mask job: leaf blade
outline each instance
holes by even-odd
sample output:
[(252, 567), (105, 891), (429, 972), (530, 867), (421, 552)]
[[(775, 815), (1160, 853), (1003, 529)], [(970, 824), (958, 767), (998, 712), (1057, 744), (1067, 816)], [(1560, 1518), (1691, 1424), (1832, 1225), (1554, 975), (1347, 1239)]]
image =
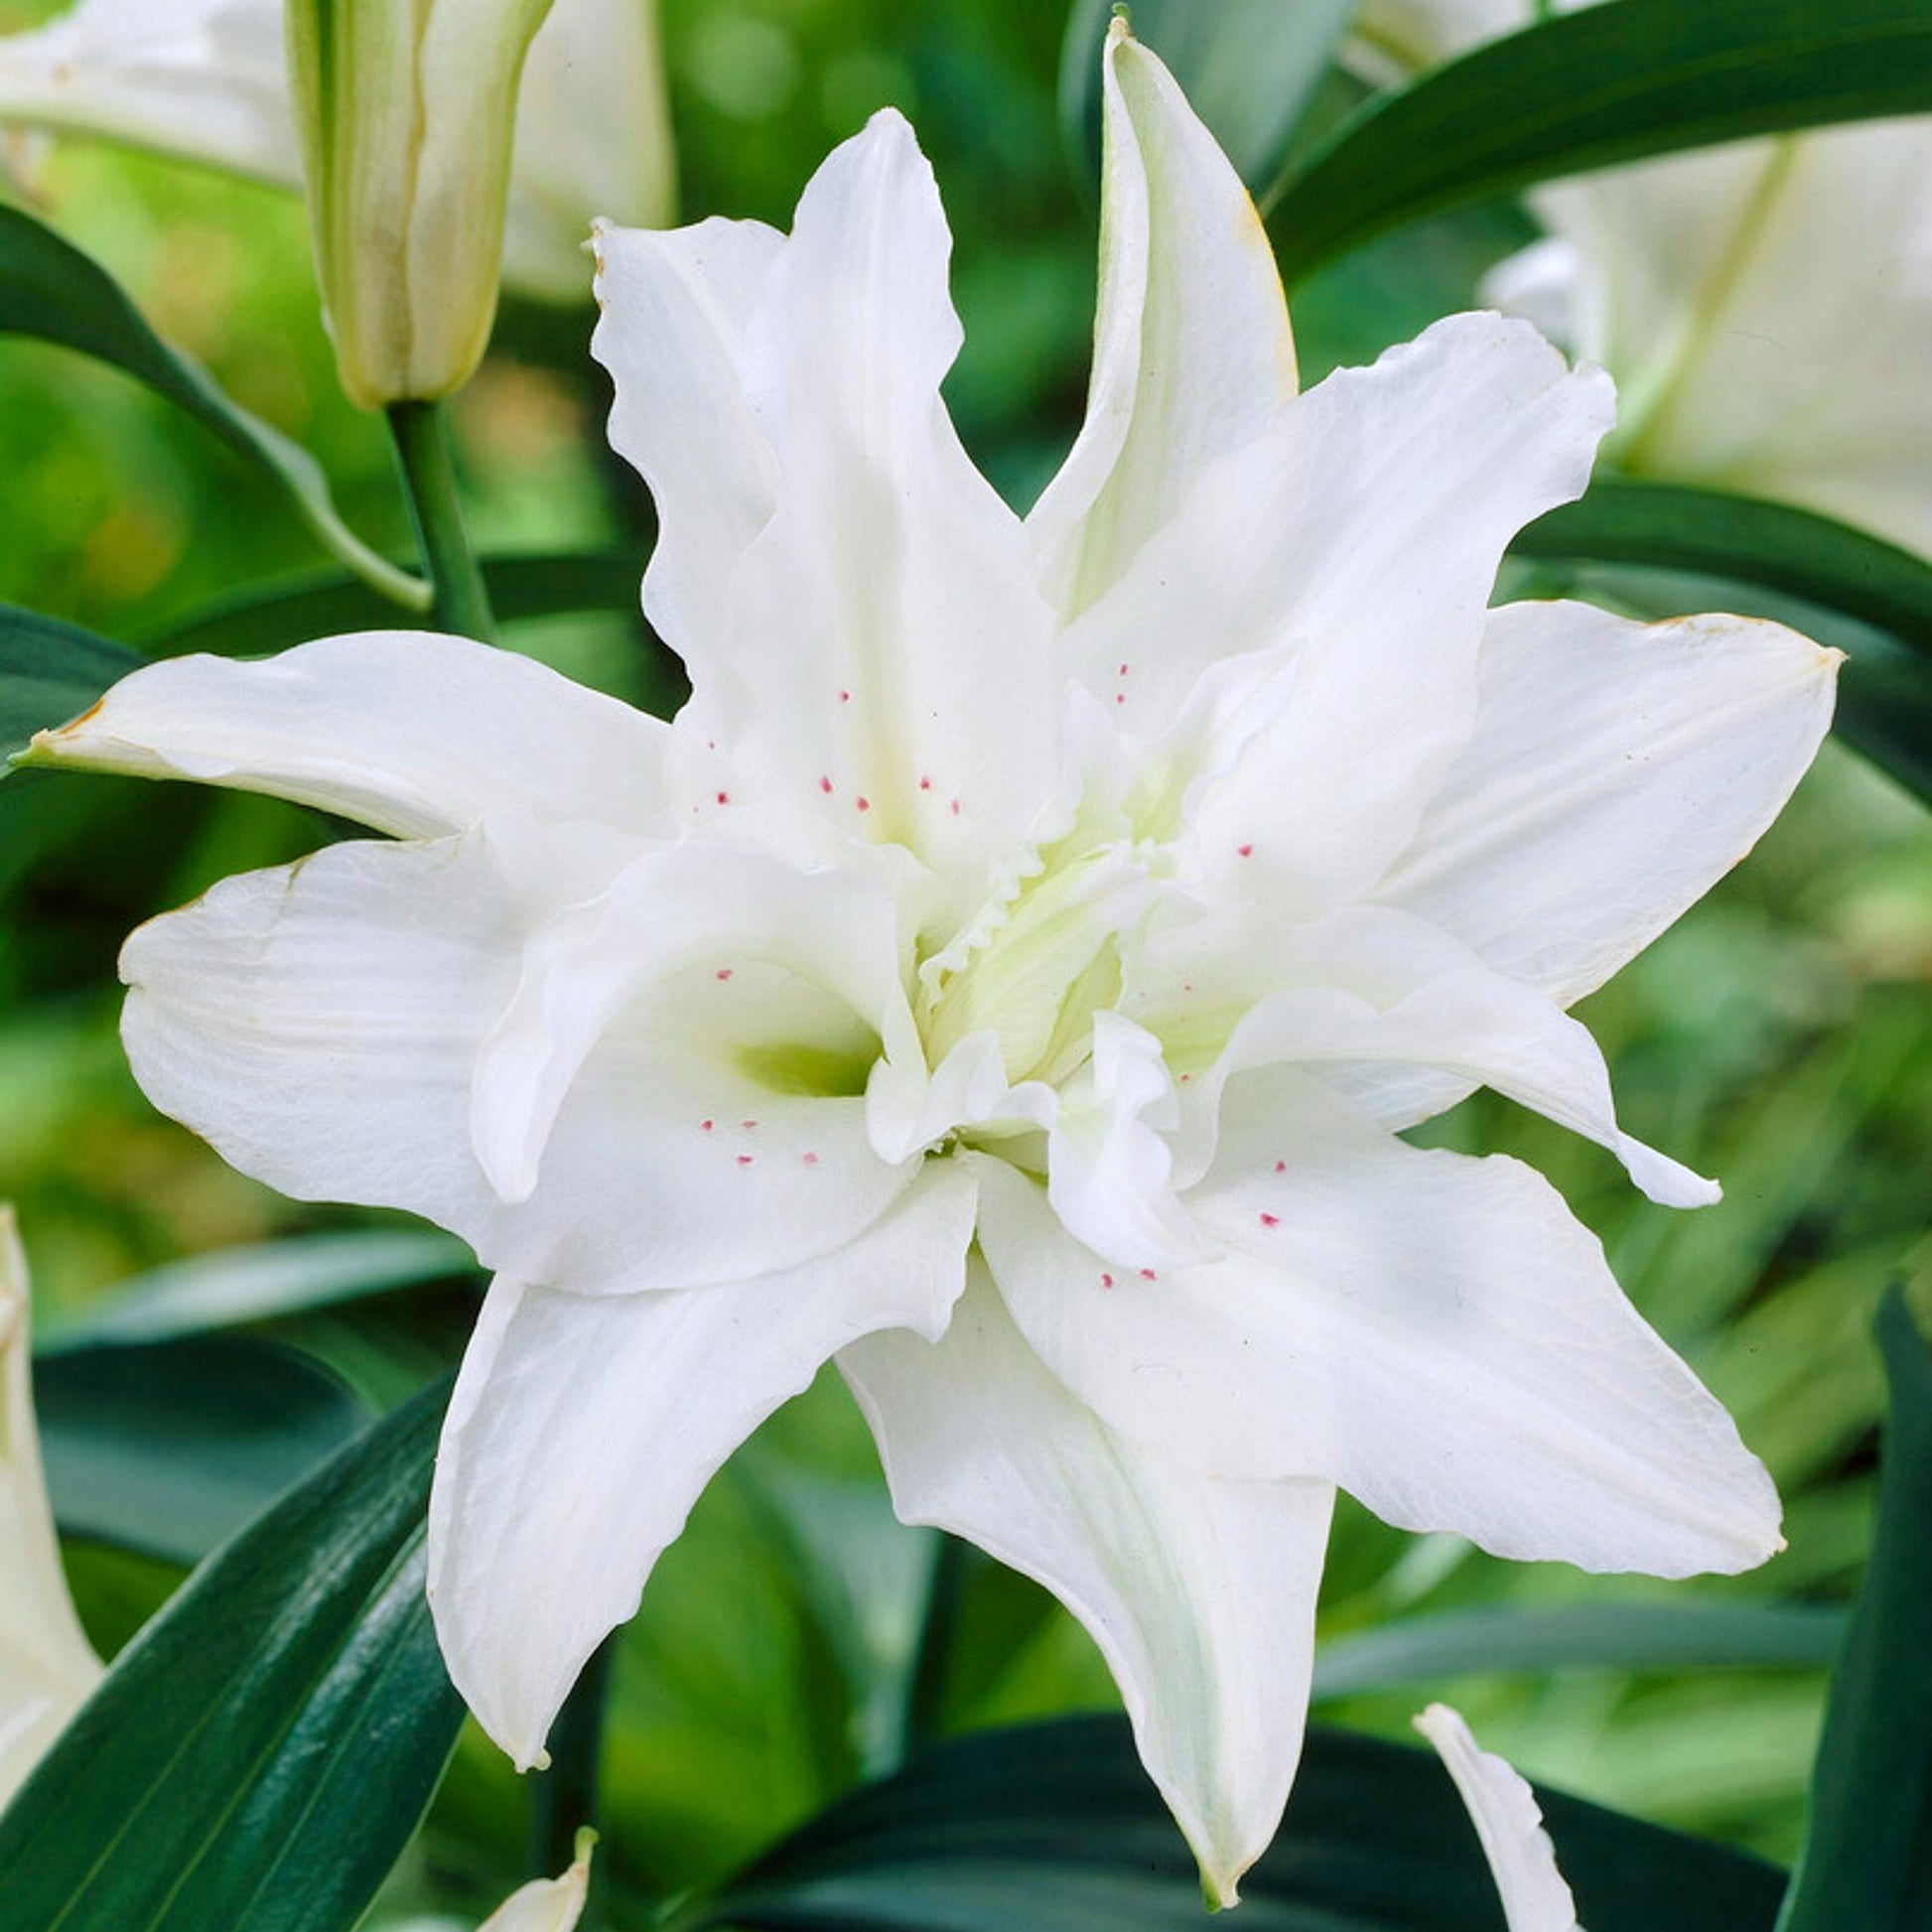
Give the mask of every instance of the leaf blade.
[[(424, 1505), (445, 1390), (432, 1391), (373, 1427), (210, 1560), (133, 1643), (0, 1818), (0, 1882), (12, 1932), (189, 1932), (211, 1925), (247, 1925), (251, 1932), (349, 1932), (429, 1803), (463, 1715), (442, 1666), (422, 1593)], [(378, 1692), (388, 1699), (378, 1725), (357, 1722)]]
[(1555, 17), (1488, 44), (1366, 104), (1263, 199), (1286, 278), (1292, 283), (1315, 266), (1380, 233), (1447, 208), (1593, 168), (1748, 136), (1932, 109), (1932, 16), (1920, 0), (1614, 0)]

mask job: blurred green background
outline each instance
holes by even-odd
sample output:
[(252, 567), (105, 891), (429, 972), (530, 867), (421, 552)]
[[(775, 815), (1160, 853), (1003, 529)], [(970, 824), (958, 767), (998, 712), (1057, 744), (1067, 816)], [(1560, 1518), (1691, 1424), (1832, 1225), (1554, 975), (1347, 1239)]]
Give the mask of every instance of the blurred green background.
[[(1932, 826), (1905, 796), (1834, 746), (1752, 861), (1583, 1013), (1610, 1055), (1627, 1127), (1726, 1183), (1723, 1206), (1683, 1216), (1644, 1203), (1602, 1153), (1482, 1095), (1431, 1130), (1434, 1140), (1529, 1155), (1602, 1238), (1630, 1294), (1726, 1403), (1786, 1495), (1790, 1552), (1753, 1577), (1676, 1587), (1494, 1563), (1452, 1540), (1403, 1538), (1343, 1503), (1323, 1604), (1327, 1636), (1453, 1606), (1620, 1600), (1845, 1600), (1858, 1576), (1869, 1508), (1879, 1376), (1867, 1329), (1881, 1284), (1932, 1265), (1921, 1238), (1932, 1101)], [(865, 1431), (832, 1376), (773, 1422), (717, 1481), (659, 1570), (621, 1650), (609, 1747), (610, 1864), (620, 1885), (672, 1891), (713, 1877), (899, 1748), (935, 1541), (892, 1522)], [(663, 10), (686, 214), (758, 215), (780, 223), (823, 152), (887, 102), (910, 114), (936, 167), (956, 235), (955, 288), (968, 343), (948, 391), (969, 447), (1017, 502), (1037, 488), (1078, 420), (1092, 297), (1093, 215), (1054, 116), (1063, 16), (1017, 0), (668, 0)], [(114, 952), (128, 927), (238, 869), (285, 860), (317, 842), (317, 822), (277, 802), (36, 773), (0, 788), (0, 1196), (18, 1203), (45, 1321), (158, 1265), (295, 1231), (369, 1225), (373, 1217), (290, 1204), (238, 1176), (143, 1103), (118, 1056)], [(0, 342), (0, 596), (138, 643), (209, 605), (321, 563), (296, 521), (197, 426), (119, 376), (48, 347)], [(407, 534), (382, 426), (339, 398), (291, 198), (75, 142), (38, 171), (36, 210), (112, 269), (163, 334), (207, 363), (227, 390), (319, 455), (353, 525), (397, 555)], [(1821, 1707), (1822, 1672), (1644, 1673), (1599, 1667), (1437, 1679), (1328, 1704), (1319, 1715), (1397, 1735), (1429, 1695), (1452, 1695), (1485, 1740), (1532, 1775), (1645, 1816), (1790, 1857)], [(600, 449), (605, 383), (585, 354), (589, 312), (508, 311), (495, 354), (454, 408), (460, 460), (482, 549), (642, 545), (639, 486)], [(970, 1556), (950, 1570), (959, 1641), (919, 1708), (941, 1729), (1114, 1702), (1089, 1641), (1035, 1588)], [(1365, 355), (1466, 298), (1479, 269), (1523, 233), (1520, 217), (1495, 209), (1383, 243), (1307, 291), (1297, 313), (1308, 374)], [(491, 1903), (520, 1875), (521, 1805), (508, 1767), (473, 1733), (387, 1908), (464, 1912)], [(456, 1356), (477, 1287), (465, 1276), (276, 1326), (372, 1404), (388, 1403)], [(103, 1645), (121, 1642), (180, 1573), (156, 1559), (77, 1539), (69, 1547), (82, 1612)], [(643, 689), (635, 623), (619, 617), (525, 625), (515, 642), (625, 696)], [(0, 30), (32, 24), (53, 8), (0, 3)]]

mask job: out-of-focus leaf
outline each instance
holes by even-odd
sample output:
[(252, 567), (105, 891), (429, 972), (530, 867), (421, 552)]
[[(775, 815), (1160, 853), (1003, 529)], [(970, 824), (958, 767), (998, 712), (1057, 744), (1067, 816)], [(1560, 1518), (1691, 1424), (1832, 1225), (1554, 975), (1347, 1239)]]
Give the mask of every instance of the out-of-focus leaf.
[[(897, 1777), (848, 1797), (759, 1862), (721, 1895), (681, 1923), (833, 1932), (1178, 1932), (1201, 1921), (1194, 1865), (1137, 1759), (1124, 1722), (1085, 1718), (988, 1733), (928, 1752)], [(1315, 1727), (1278, 1840), (1242, 1883), (1242, 1924), (1252, 1932), (1492, 1932), (1499, 1920), (1494, 1885), (1460, 1802), (1435, 1760), (1407, 1748)], [(1553, 1839), (1591, 1932), (1764, 1932), (1773, 1922), (1785, 1877), (1776, 1867), (1554, 1794), (1539, 1794)]]
[(1370, 102), (1285, 177), (1265, 200), (1271, 227), (1289, 280), (1395, 225), (1540, 181), (1644, 157), (1752, 135), (1932, 109), (1932, 14), (1921, 0), (1609, 0), (1495, 41)]
[(1697, 1604), (1604, 1603), (1526, 1608), (1498, 1605), (1449, 1611), (1384, 1625), (1331, 1643), (1318, 1653), (1314, 1685), (1316, 1698), (1345, 1697), (1471, 1673), (1547, 1671), (1572, 1665), (1642, 1671), (1829, 1667), (1847, 1627), (1845, 1612), (1831, 1606), (1758, 1604), (1740, 1601)]
[(156, 337), (118, 285), (98, 264), (21, 208), (0, 206), (0, 332), (44, 340), (115, 366), (190, 413), (280, 487), (316, 537), (331, 554), (392, 602), (416, 610), (428, 609), (429, 586), (370, 550), (341, 521), (320, 466), (308, 452), (228, 398), (200, 366)]
[(1932, 802), (1932, 563), (1847, 524), (1792, 506), (1684, 485), (1602, 478), (1580, 501), (1550, 513), (1520, 532), (1511, 553), (1549, 570), (1590, 573), (1581, 587), (1587, 596), (1603, 589), (1641, 615), (1660, 616), (1718, 608), (1776, 619), (1849, 652), (1834, 725), (1840, 736), (1925, 801)]
[(37, 613), (0, 604), (0, 776), (7, 775), (6, 759), (24, 749), (35, 732), (62, 724), (88, 709), (112, 683), (145, 661), (139, 653), (79, 627)]
[(1902, 1294), (1894, 1288), (1881, 1304), (1876, 1332), (1886, 1371), (1890, 1404), (1883, 1432), (1877, 1520), (1869, 1562), (1831, 1699), (1814, 1777), (1807, 1837), (1778, 1927), (1780, 1932), (1920, 1932), (1932, 1919), (1932, 1352)]
[(1624, 564), (1732, 577), (1842, 612), (1923, 653), (1926, 673), (1932, 677), (1932, 562), (1850, 525), (1795, 506), (1688, 485), (1601, 477), (1581, 499), (1545, 514), (1520, 532), (1510, 547), (1517, 557)]
[(125, 1652), (0, 1819), (0, 1890), (8, 1932), (348, 1932), (361, 1915), (427, 1807), (463, 1717), (448, 1681), (424, 1601), (423, 1519), (444, 1391), (436, 1390), (368, 1431), (206, 1565)]
[(139, 1345), (100, 1345), (41, 1356), (35, 1365), (36, 1391), (50, 1489), (57, 1518), (65, 1530), (191, 1565), (245, 1524), (356, 1433), (367, 1414), (337, 1380), (292, 1351), (244, 1337), (211, 1336)]
[[(1280, 170), (1290, 141), (1328, 67), (1331, 54), (1355, 10), (1357, 0), (1136, 0), (1131, 13), (1134, 35), (1161, 57), (1251, 189), (1273, 179)], [(1101, 129), (1101, 49), (1114, 9), (1114, 0), (1076, 0), (1069, 17), (1061, 64), (1059, 96), (1062, 130), (1069, 152), (1084, 160), (1084, 179), (1097, 180)]]
[(432, 1230), (345, 1230), (294, 1237), (207, 1254), (160, 1268), (83, 1307), (40, 1335), (41, 1351), (66, 1350), (87, 1343), (153, 1341), (301, 1313), (474, 1271), (477, 1266), (468, 1246), (455, 1237)]
[[(315, 637), (396, 625), (396, 613), (389, 603), (353, 577), (325, 570), (246, 592), (171, 622), (143, 643), (157, 657), (204, 651), (226, 655), (262, 655)], [(605, 611), (635, 614), (643, 560), (632, 551), (590, 551), (501, 556), (482, 559), (482, 567), (497, 621)]]

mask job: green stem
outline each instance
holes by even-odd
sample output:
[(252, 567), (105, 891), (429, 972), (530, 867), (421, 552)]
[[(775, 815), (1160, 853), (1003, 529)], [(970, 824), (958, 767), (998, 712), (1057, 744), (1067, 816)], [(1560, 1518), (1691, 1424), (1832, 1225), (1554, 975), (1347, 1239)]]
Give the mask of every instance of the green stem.
[(598, 1824), (600, 1759), (613, 1659), (620, 1632), (614, 1632), (592, 1655), (554, 1723), (548, 1741), (550, 1765), (528, 1777), (529, 1823), (526, 1865), (533, 1876), (555, 1876), (572, 1862), (578, 1830)]
[(434, 587), (434, 616), (439, 627), (483, 641), (495, 641), (495, 626), (483, 577), (469, 543), (456, 485), (447, 429), (439, 404), (406, 400), (390, 404), (387, 415), (425, 566)]

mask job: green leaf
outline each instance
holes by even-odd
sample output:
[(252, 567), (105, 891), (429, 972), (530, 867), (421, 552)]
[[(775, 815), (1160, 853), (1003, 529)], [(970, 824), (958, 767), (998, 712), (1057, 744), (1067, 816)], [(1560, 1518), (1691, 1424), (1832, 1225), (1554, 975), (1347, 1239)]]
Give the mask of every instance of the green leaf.
[(337, 1379), (291, 1351), (248, 1338), (215, 1336), (139, 1345), (103, 1345), (42, 1355), (35, 1361), (36, 1398), (56, 1519), (69, 1531), (185, 1564), (196, 1563), (355, 1435), (367, 1414)]
[[(1131, 13), (1134, 35), (1162, 58), (1244, 181), (1252, 188), (1273, 179), (1282, 166), (1289, 143), (1327, 70), (1331, 54), (1355, 11), (1357, 0), (1135, 0)], [(1101, 51), (1114, 9), (1113, 0), (1075, 0), (1063, 45), (1058, 90), (1062, 129), (1069, 153), (1085, 157), (1084, 179), (1097, 180), (1101, 137)]]
[[(756, 1864), (683, 1924), (854, 1932), (1173, 1932), (1202, 1922), (1194, 1866), (1139, 1762), (1123, 1721), (1082, 1718), (982, 1734), (926, 1753), (897, 1777), (845, 1798)], [(1313, 1727), (1281, 1835), (1242, 1884), (1243, 1932), (1493, 1932), (1500, 1919), (1496, 1893), (1475, 1836), (1446, 1773), (1432, 1755), (1365, 1737)], [(1540, 1794), (1547, 1822), (1590, 1932), (1766, 1932), (1785, 1881), (1774, 1866), (1554, 1794)]]
[(1719, 1668), (1829, 1668), (1845, 1635), (1846, 1615), (1835, 1606), (1715, 1602), (1698, 1604), (1603, 1603), (1535, 1608), (1480, 1606), (1393, 1622), (1325, 1645), (1317, 1655), (1313, 1695), (1330, 1700), (1468, 1674), (1534, 1672), (1581, 1665), (1638, 1671), (1709, 1670)]
[(138, 653), (65, 621), (11, 606), (0, 605), (0, 776), (5, 776), (5, 759), (24, 750), (35, 732), (60, 725), (85, 711), (113, 683), (145, 661)]
[(87, 1304), (40, 1333), (37, 1344), (43, 1353), (92, 1342), (154, 1341), (311, 1311), (417, 1285), (473, 1274), (477, 1265), (466, 1243), (437, 1231), (368, 1229), (291, 1237), (219, 1251), (160, 1268), (123, 1284), (113, 1294)]
[(0, 1884), (8, 1932), (349, 1932), (418, 1824), (439, 1779), (463, 1716), (438, 1652), (424, 1596), (423, 1518), (444, 1390), (433, 1391), (373, 1428), (205, 1565), (125, 1652), (0, 1819)]
[(1806, 1839), (1777, 1932), (1921, 1932), (1932, 1919), (1932, 1352), (1901, 1292), (1893, 1288), (1881, 1305), (1876, 1329), (1891, 1398), (1881, 1449), (1878, 1510), (1871, 1553), (1830, 1702), (1815, 1771)]
[(1582, 499), (1547, 513), (1518, 534), (1510, 549), (1518, 557), (1625, 564), (1732, 577), (1842, 612), (1923, 652), (1932, 672), (1932, 562), (1850, 525), (1796, 506), (1682, 484), (1599, 477)]
[[(261, 655), (316, 637), (394, 625), (393, 608), (356, 579), (334, 572), (318, 572), (238, 595), (171, 622), (143, 643), (157, 657), (203, 650), (224, 655)], [(643, 556), (630, 551), (591, 551), (502, 556), (483, 560), (482, 569), (498, 622), (593, 612), (637, 613)]]
[(1511, 555), (1559, 572), (1562, 588), (1653, 618), (1721, 608), (1782, 621), (1848, 653), (1834, 724), (1840, 736), (1925, 801), (1932, 804), (1932, 563), (1858, 529), (1797, 507), (1684, 485), (1604, 478), (1594, 483), (1582, 500), (1549, 513), (1517, 535)]
[(187, 411), (281, 487), (312, 532), (330, 553), (390, 601), (420, 612), (429, 606), (429, 586), (370, 550), (345, 526), (334, 506), (322, 468), (308, 452), (225, 396), (201, 367), (155, 335), (113, 279), (92, 260), (24, 210), (0, 205), (0, 332), (28, 336), (72, 349), (118, 368)]
[(1753, 135), (1932, 109), (1932, 10), (1918, 0), (1611, 0), (1500, 39), (1370, 102), (1285, 177), (1265, 201), (1285, 275), (1292, 280), (1378, 233), (1446, 208), (1608, 164)]

